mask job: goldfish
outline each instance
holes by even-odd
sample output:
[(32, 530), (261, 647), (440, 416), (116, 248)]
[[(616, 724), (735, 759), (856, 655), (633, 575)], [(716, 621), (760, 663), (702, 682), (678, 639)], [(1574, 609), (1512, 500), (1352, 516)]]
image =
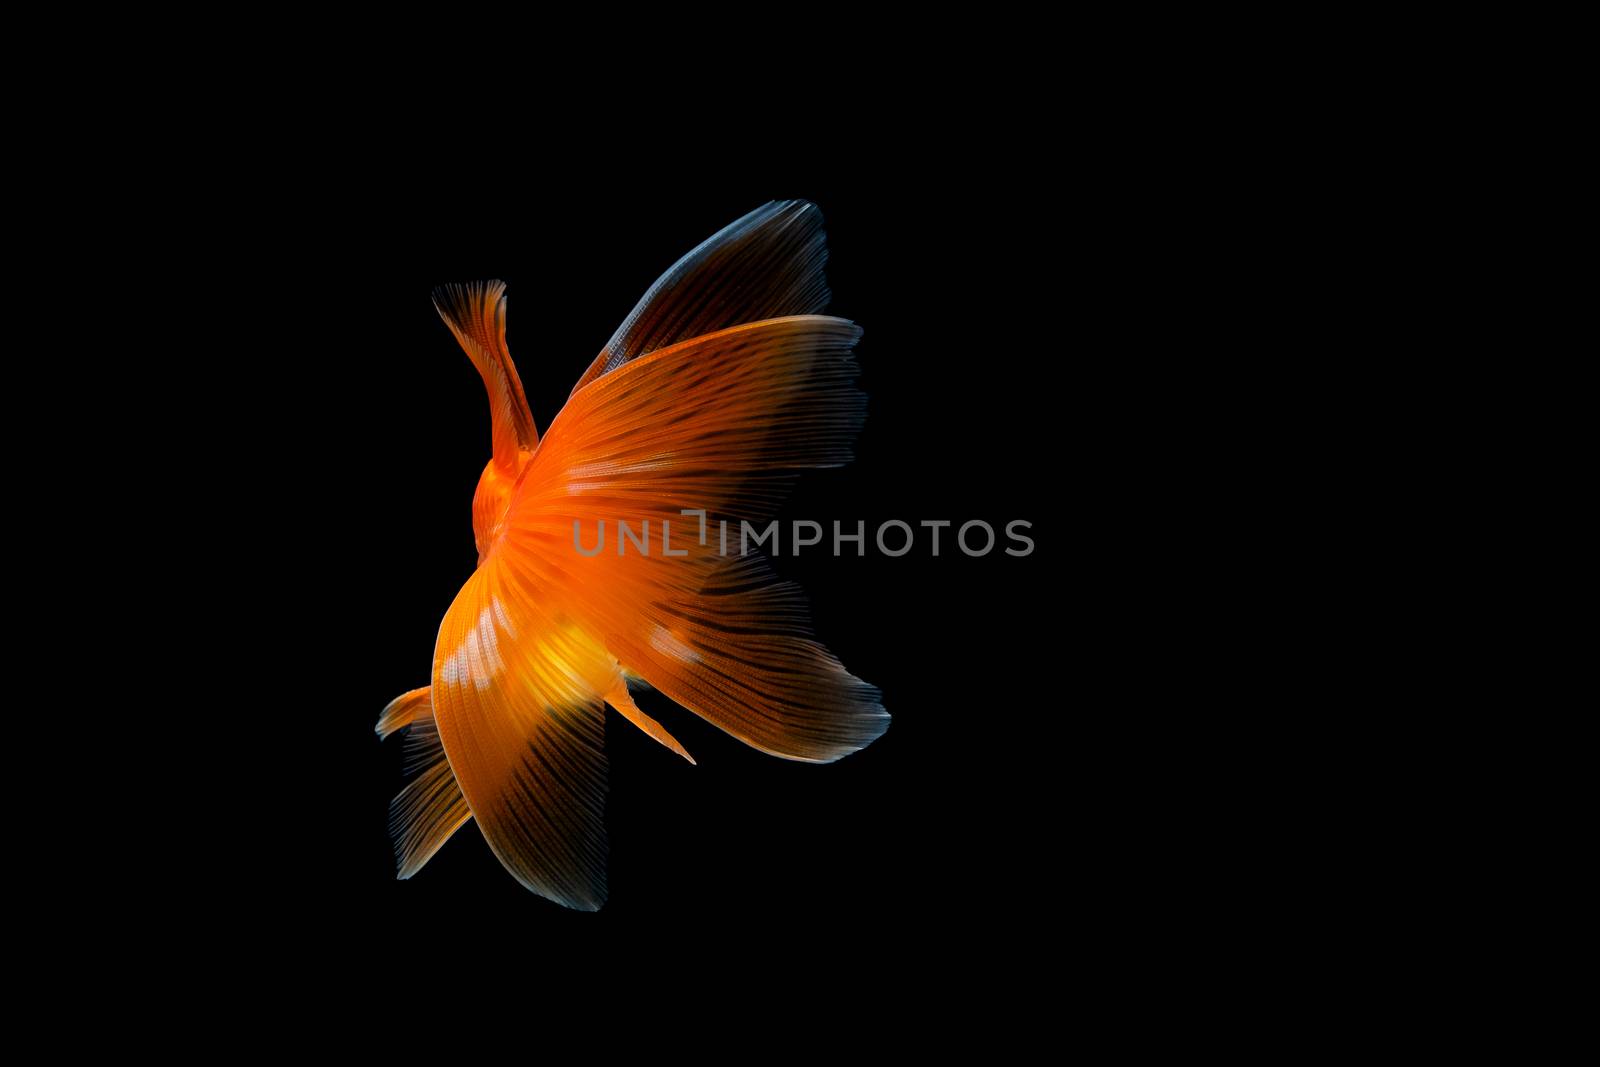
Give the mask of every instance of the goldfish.
[[(506, 871), (531, 892), (572, 909), (597, 911), (607, 899), (605, 707), (692, 765), (692, 755), (630, 695), (647, 686), (763, 754), (824, 764), (861, 750), (885, 733), (889, 720), (877, 689), (854, 676), (812, 635), (800, 590), (776, 578), (759, 552), (727, 554), (707, 524), (761, 519), (774, 513), (796, 471), (846, 464), (866, 410), (853, 351), (861, 330), (849, 320), (820, 314), (830, 301), (821, 213), (809, 201), (772, 201), (729, 224), (681, 258), (653, 284), (590, 364), (541, 437), (507, 346), (507, 286), (500, 280), (443, 286), (432, 294), (436, 309), (482, 378), (490, 402), (490, 453), (470, 505), (478, 562), (439, 626), (428, 685), (406, 692), (385, 707), (375, 729), (380, 738), (405, 732), (409, 781), (391, 804), (391, 825), (400, 879), (411, 878), (464, 824), (474, 823)], [(578, 543), (608, 525), (619, 532), (613, 549)]]

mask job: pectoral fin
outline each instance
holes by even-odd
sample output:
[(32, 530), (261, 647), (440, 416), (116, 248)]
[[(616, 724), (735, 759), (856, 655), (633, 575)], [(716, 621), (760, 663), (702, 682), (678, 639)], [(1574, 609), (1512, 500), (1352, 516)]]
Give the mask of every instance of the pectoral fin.
[(405, 729), (405, 771), (413, 779), (392, 802), (390, 827), (395, 847), (399, 879), (407, 879), (414, 875), (471, 815), (439, 740), (428, 686), (406, 693), (392, 702), (384, 711), (376, 729), (381, 738)]

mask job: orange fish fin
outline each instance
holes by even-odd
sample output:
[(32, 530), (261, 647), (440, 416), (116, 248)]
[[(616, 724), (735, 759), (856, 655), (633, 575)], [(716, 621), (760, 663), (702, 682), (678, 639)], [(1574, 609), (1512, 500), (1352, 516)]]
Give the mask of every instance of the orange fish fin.
[(828, 316), (795, 316), (741, 325), (661, 349), (634, 360), (574, 395), (560, 412), (525, 474), (518, 501), (506, 519), (511, 525), (551, 527), (562, 564), (573, 561), (572, 520), (581, 519), (589, 532), (600, 518), (615, 530), (617, 521), (650, 519), (656, 532), (664, 518), (678, 531), (697, 530), (697, 520), (680, 515), (680, 509), (701, 509), (753, 519), (770, 512), (782, 495), (783, 474), (800, 468), (835, 466), (849, 461), (852, 443), (865, 413), (865, 396), (853, 384), (858, 371), (851, 352), (860, 331), (852, 322)]
[(606, 839), (602, 820), (606, 787), (603, 695), (618, 677), (614, 658), (576, 626), (564, 606), (529, 578), (535, 560), (515, 544), (501, 545), (483, 562), (458, 595), (441, 624), (434, 661), (432, 693), (435, 717), (449, 762), (481, 832), (503, 866), (527, 888), (571, 908), (597, 911), (606, 897)]
[(677, 595), (654, 611), (656, 629), (643, 641), (616, 635), (611, 644), (660, 692), (743, 742), (772, 755), (809, 762), (831, 762), (865, 747), (885, 733), (890, 722), (876, 688), (850, 674), (826, 648), (810, 638), (804, 596), (794, 584), (769, 582), (754, 557), (730, 562), (698, 593)]
[[(599, 379), (569, 400), (536, 454), (507, 517), (508, 540), (526, 553), (531, 583), (564, 603), (623, 665), (669, 697), (758, 749), (789, 758), (825, 762), (862, 748), (885, 731), (888, 721), (873, 688), (847, 672), (827, 650), (807, 635), (801, 596), (791, 587), (774, 585), (754, 560), (736, 559), (744, 547), (742, 522), (771, 512), (788, 471), (845, 462), (864, 409), (850, 352), (859, 331), (848, 321), (823, 316), (797, 316), (735, 327), (650, 353)], [(620, 522), (637, 532), (648, 522), (648, 553), (621, 543)], [(574, 542), (595, 543), (601, 521), (609, 526), (613, 540), (592, 555)], [(697, 520), (682, 509), (704, 510), (708, 521), (703, 541)], [(720, 523), (725, 517), (732, 528), (724, 557)]]
[(654, 283), (575, 386), (574, 392), (632, 359), (663, 347), (742, 323), (786, 316), (819, 313), (831, 299), (824, 278), (826, 247), (820, 211), (807, 201), (771, 201), (730, 224), (684, 256)]
[(518, 375), (506, 344), (506, 285), (496, 280), (438, 287), (433, 294), (434, 305), (479, 372), (489, 394), (492, 422), (493, 459), (497, 467), (514, 468), (519, 451), (532, 451), (538, 446), (538, 433)]
[(386, 738), (396, 731), (410, 725), (419, 710), (431, 717), (431, 704), (429, 698), (429, 687), (425, 686), (401, 695), (393, 700), (384, 709), (374, 730), (380, 738)]
[[(395, 846), (399, 879), (407, 879), (414, 875), (471, 816), (439, 740), (427, 688), (406, 694), (390, 705), (378, 727), (383, 736), (402, 728), (408, 729), (405, 742), (406, 772), (415, 776), (391, 804), (390, 827)], [(392, 719), (388, 712), (400, 705), (408, 710), (405, 722), (384, 729), (384, 724)]]
[(633, 700), (625, 682), (619, 678), (617, 684), (606, 696), (606, 701), (622, 715), (641, 730), (661, 744), (693, 764), (697, 763), (684, 747), (658, 722), (640, 710)]

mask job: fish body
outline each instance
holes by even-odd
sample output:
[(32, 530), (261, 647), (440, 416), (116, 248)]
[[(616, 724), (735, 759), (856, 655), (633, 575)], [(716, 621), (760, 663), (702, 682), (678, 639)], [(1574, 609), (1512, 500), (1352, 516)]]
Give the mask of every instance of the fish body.
[(537, 430), (506, 344), (506, 292), (499, 281), (444, 287), (434, 294), (439, 312), (484, 379), (490, 402), (492, 452), (474, 496), (471, 516), (480, 560), (441, 623), (429, 685), (397, 697), (379, 717), (379, 736), (406, 731), (410, 782), (394, 801), (391, 821), (401, 878), (409, 878), (464, 824), (475, 821), (502, 865), (528, 889), (568, 907), (595, 911), (606, 896), (604, 706), (693, 763), (683, 745), (633, 703), (628, 683), (646, 684), (756, 749), (788, 759), (828, 763), (872, 743), (889, 724), (875, 688), (854, 677), (811, 635), (798, 589), (774, 579), (758, 555), (724, 554), (718, 536), (702, 537), (701, 512), (712, 523), (764, 520), (776, 508), (793, 471), (845, 463), (865, 409), (851, 352), (860, 330), (846, 320), (818, 314), (828, 302), (820, 212), (806, 201), (771, 202), (724, 228), (674, 265), (646, 294), (588, 368), (542, 438)]

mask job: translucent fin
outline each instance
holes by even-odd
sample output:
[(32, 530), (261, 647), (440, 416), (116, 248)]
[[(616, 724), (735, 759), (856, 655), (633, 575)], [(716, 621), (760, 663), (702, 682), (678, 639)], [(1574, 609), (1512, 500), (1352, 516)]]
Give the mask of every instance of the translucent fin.
[(796, 585), (766, 580), (757, 560), (730, 563), (701, 593), (677, 595), (651, 607), (658, 628), (643, 642), (617, 637), (618, 653), (665, 695), (742, 741), (772, 755), (810, 762), (831, 762), (867, 746), (885, 732), (890, 722), (875, 688), (850, 674), (826, 648), (810, 638), (804, 597)]
[(575, 386), (575, 392), (632, 359), (664, 347), (740, 324), (779, 317), (819, 313), (831, 299), (824, 278), (826, 247), (820, 210), (807, 201), (772, 201), (738, 219), (685, 255), (654, 283)]
[(386, 738), (392, 733), (409, 725), (420, 710), (431, 718), (431, 704), (429, 698), (429, 687), (425, 686), (401, 695), (385, 707), (375, 728), (380, 738)]
[(399, 879), (412, 877), (471, 815), (439, 740), (427, 688), (412, 691), (391, 704), (380, 721), (378, 731), (384, 737), (398, 729), (407, 729), (405, 744), (406, 773), (415, 777), (391, 803), (390, 827), (395, 846)]
[[(873, 688), (850, 674), (806, 632), (802, 599), (794, 588), (771, 583), (754, 558), (743, 562), (723, 557), (716, 532), (700, 543), (698, 518), (682, 515), (682, 509), (703, 509), (710, 515), (748, 516), (769, 510), (782, 485), (769, 477), (800, 467), (829, 465), (845, 461), (863, 409), (850, 352), (858, 331), (843, 319), (802, 316), (740, 326), (653, 352), (611, 373), (573, 397), (551, 427), (507, 516), (506, 545), (526, 571), (528, 587), (538, 589), (639, 678), (736, 737), (773, 755), (826, 762), (863, 747), (883, 732), (889, 722)], [(620, 542), (617, 523), (649, 530), (648, 552)], [(575, 528), (592, 544), (603, 521), (613, 539), (593, 555), (577, 551)]]

